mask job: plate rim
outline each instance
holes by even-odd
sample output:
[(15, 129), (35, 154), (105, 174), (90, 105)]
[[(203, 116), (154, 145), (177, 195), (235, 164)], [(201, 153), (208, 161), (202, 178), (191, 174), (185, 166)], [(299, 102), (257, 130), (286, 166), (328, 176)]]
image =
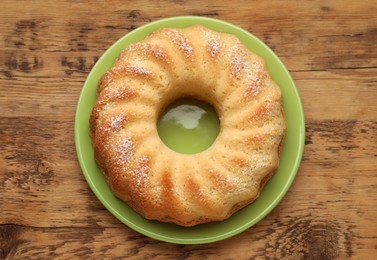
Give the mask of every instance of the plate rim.
[[(116, 217), (120, 221), (132, 229), (144, 235), (161, 241), (178, 244), (204, 244), (219, 241), (231, 237), (240, 233), (253, 226), (269, 214), (278, 204), (283, 198), (288, 191), (294, 180), (297, 174), (303, 154), (305, 142), (305, 119), (304, 112), (300, 96), (297, 88), (289, 72), (278, 56), (261, 40), (249, 32), (235, 25), (225, 21), (213, 18), (196, 16), (177, 16), (157, 20), (143, 25), (132, 31), (127, 33), (110, 45), (98, 60), (89, 73), (81, 90), (77, 104), (75, 116), (74, 133), (75, 147), (80, 166), (86, 181), (95, 195), (110, 213)], [(225, 25), (225, 26), (244, 33), (248, 38), (252, 38), (265, 48), (273, 57), (277, 61), (279, 66), (288, 77), (289, 83), (293, 86), (292, 90), (297, 102), (299, 117), (300, 135), (298, 138), (299, 143), (295, 160), (288, 179), (281, 191), (275, 198), (257, 217), (243, 225), (236, 228), (226, 233), (215, 236), (195, 239), (191, 238), (175, 238), (153, 232), (135, 224), (117, 211), (103, 196), (89, 175), (87, 167), (84, 161), (81, 141), (80, 110), (84, 102), (84, 93), (95, 69), (112, 50), (117, 45), (132, 35), (146, 29), (166, 23), (180, 20), (187, 20), (190, 25), (205, 23), (203, 22), (208, 21), (213, 23)], [(179, 28), (172, 26), (168, 26), (172, 28)]]

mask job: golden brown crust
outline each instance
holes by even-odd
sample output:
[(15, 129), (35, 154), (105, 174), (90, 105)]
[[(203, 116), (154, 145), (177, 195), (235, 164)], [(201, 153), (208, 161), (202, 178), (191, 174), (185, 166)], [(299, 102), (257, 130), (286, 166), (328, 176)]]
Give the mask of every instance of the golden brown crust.
[[(113, 193), (146, 218), (188, 226), (214, 221), (224, 220), (256, 199), (266, 183), (273, 175), (277, 167), (286, 127), (283, 114), (280, 89), (272, 80), (262, 59), (245, 48), (235, 36), (212, 31), (202, 26), (194, 26), (184, 29), (160, 29), (150, 34), (144, 40), (129, 46), (120, 54), (113, 67), (102, 76), (98, 84), (97, 100), (90, 117), (90, 133), (93, 146), (95, 159)], [(219, 136), (210, 148), (198, 154), (190, 155), (178, 154), (167, 148), (158, 137), (156, 123), (161, 112), (171, 101), (184, 96), (190, 96), (211, 103), (218, 113), (221, 121)]]

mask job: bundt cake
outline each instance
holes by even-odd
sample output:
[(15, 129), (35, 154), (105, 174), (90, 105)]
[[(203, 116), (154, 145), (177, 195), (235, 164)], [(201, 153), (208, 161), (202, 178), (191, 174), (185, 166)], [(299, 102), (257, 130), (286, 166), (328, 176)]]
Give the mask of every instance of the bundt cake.
[[(114, 195), (125, 202), (137, 212), (148, 219), (175, 223), (186, 227), (207, 222), (224, 220), (243, 207), (254, 201), (267, 181), (278, 167), (280, 150), (285, 132), (285, 122), (283, 114), (280, 89), (271, 78), (262, 59), (250, 51), (233, 35), (213, 31), (203, 26), (196, 25), (182, 29), (173, 29), (167, 28), (156, 30), (141, 41), (130, 45), (120, 54), (115, 63), (100, 79), (97, 90), (97, 99), (90, 118), (90, 133), (93, 146), (95, 159)], [(166, 147), (159, 137), (156, 125), (160, 115), (170, 103), (182, 97), (189, 97), (210, 103), (218, 113), (220, 124), (219, 134), (211, 147), (197, 154), (180, 154)]]

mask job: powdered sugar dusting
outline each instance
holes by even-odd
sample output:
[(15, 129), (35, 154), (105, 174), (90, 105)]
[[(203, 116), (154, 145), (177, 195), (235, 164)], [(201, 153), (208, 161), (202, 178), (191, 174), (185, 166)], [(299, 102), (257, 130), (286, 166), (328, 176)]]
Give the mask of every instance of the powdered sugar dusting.
[(119, 114), (115, 116), (114, 116), (109, 119), (109, 124), (111, 129), (114, 130), (118, 130), (123, 126), (124, 122), (128, 119), (126, 115), (124, 114)]
[(112, 153), (110, 155), (113, 163), (113, 167), (121, 167), (122, 173), (133, 183), (130, 185), (134, 185), (137, 190), (145, 186), (147, 182), (147, 177), (150, 171), (149, 162), (149, 158), (146, 156), (136, 157), (134, 150), (134, 144), (133, 140), (129, 137), (124, 137), (112, 143), (108, 143), (109, 146), (108, 149), (111, 149)]
[(128, 116), (124, 114), (118, 114), (107, 119), (105, 123), (99, 124), (97, 126), (96, 132), (100, 139), (105, 140), (107, 140), (109, 137), (113, 135), (123, 127), (124, 123), (128, 120)]
[(256, 57), (253, 61), (246, 60), (247, 53), (238, 45), (232, 47), (231, 53), (230, 72), (230, 77), (234, 79), (239, 79), (242, 75), (247, 86), (245, 87), (244, 97), (248, 97), (252, 96), (253, 97), (257, 96), (260, 92), (262, 88), (266, 74), (266, 72), (263, 61)]
[(235, 78), (239, 78), (244, 70), (246, 70), (246, 72), (249, 72), (249, 65), (246, 61), (245, 57), (246, 55), (245, 51), (241, 48), (240, 43), (233, 45), (229, 50), (231, 54), (230, 69), (230, 77), (234, 79)]
[(261, 90), (263, 85), (263, 81), (265, 77), (266, 73), (265, 69), (262, 63), (258, 62), (253, 65), (253, 67), (249, 76), (249, 84), (246, 88), (244, 94), (245, 98), (250, 96), (254, 97), (258, 95)]
[(164, 33), (174, 44), (178, 45), (181, 50), (186, 54), (186, 58), (187, 57), (191, 56), (193, 52), (193, 48), (192, 47), (189, 43), (186, 37), (181, 33), (177, 30), (172, 29), (168, 29), (164, 31)]
[(208, 50), (211, 56), (211, 57), (215, 58), (218, 54), (220, 51), (221, 47), (220, 42), (215, 39), (211, 39), (213, 40), (210, 40), (207, 50)]
[(128, 120), (128, 116), (124, 113), (117, 115), (111, 115), (110, 113), (109, 117), (101, 117), (96, 119), (96, 123), (95, 128), (96, 139), (100, 142), (105, 142), (106, 144), (105, 143), (106, 148), (111, 149), (112, 149), (112, 147), (111, 143), (108, 143), (112, 136), (116, 135), (117, 132), (123, 127), (124, 123)]
[(116, 88), (116, 91), (113, 97), (117, 99), (124, 99), (132, 96), (136, 94), (136, 91), (126, 86), (121, 86), (123, 87)]
[(109, 102), (117, 100), (121, 100), (126, 99), (135, 95), (136, 93), (136, 91), (126, 86), (119, 86), (121, 87), (113, 88), (109, 88), (102, 92), (103, 97), (99, 99), (100, 104), (104, 104)]
[(131, 138), (123, 138), (115, 143), (111, 143), (111, 148), (113, 152), (114, 150), (114, 157), (113, 157), (115, 164), (119, 166), (121, 165), (125, 165), (133, 156), (133, 148), (134, 144)]
[(261, 87), (261, 78), (255, 78), (257, 79), (252, 79), (250, 85), (247, 86), (245, 90), (244, 95), (246, 97), (250, 96), (254, 97), (258, 95), (260, 91)]
[(164, 61), (169, 64), (171, 61), (168, 57), (167, 53), (161, 48), (157, 46), (148, 45), (146, 48), (147, 53), (155, 57), (160, 60)]
[(126, 72), (134, 76), (136, 76), (140, 75), (150, 77), (154, 75), (154, 73), (148, 69), (146, 68), (136, 66), (132, 65), (126, 65), (124, 69), (125, 69)]
[(238, 78), (240, 75), (245, 66), (245, 59), (243, 57), (236, 55), (238, 56), (233, 57), (231, 61), (231, 77), (234, 78)]
[(144, 56), (150, 56), (154, 57), (159, 60), (163, 61), (169, 64), (171, 61), (168, 56), (168, 55), (165, 50), (158, 46), (147, 43), (142, 43), (138, 44), (135, 44), (128, 47), (127, 51), (131, 53), (135, 52), (136, 51), (139, 55)]
[(267, 100), (258, 107), (252, 114), (250, 118), (252, 120), (257, 121), (262, 119), (268, 116), (271, 116), (272, 114), (272, 107), (270, 101)]
[(133, 65), (129, 64), (125, 64), (120, 61), (119, 64), (118, 64), (113, 67), (102, 76), (99, 82), (99, 86), (102, 86), (102, 89), (106, 87), (117, 79), (124, 76), (124, 73), (127, 73), (132, 76), (141, 76), (150, 77), (155, 76), (153, 72), (146, 68), (140, 67)]
[(139, 187), (143, 187), (146, 183), (146, 179), (150, 170), (149, 165), (149, 158), (145, 156), (143, 156), (137, 159), (137, 164), (133, 172), (133, 177), (136, 182), (136, 186)]
[(219, 38), (215, 33), (211, 32), (204, 28), (201, 28), (201, 38), (206, 42), (208, 42), (207, 49), (207, 50), (212, 58), (214, 58), (216, 62), (217, 55), (219, 54), (219, 53), (222, 47), (222, 45), (220, 41), (219, 42)]

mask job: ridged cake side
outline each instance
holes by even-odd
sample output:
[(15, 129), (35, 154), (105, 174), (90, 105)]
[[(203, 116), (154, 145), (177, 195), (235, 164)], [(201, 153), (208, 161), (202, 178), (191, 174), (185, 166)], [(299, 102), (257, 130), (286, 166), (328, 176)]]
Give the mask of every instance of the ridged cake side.
[[(202, 26), (193, 26), (185, 29), (161, 29), (152, 33), (145, 39), (126, 48), (121, 54), (111, 69), (103, 75), (99, 83), (96, 103), (93, 109), (90, 120), (92, 141), (95, 153), (95, 158), (114, 194), (146, 218), (175, 223), (186, 226), (225, 219), (257, 198), (263, 186), (277, 168), (279, 160), (279, 152), (285, 132), (285, 123), (282, 109), (280, 89), (272, 80), (261, 58), (247, 50), (235, 36), (212, 31)], [(166, 106), (176, 99), (189, 96), (211, 103), (217, 111), (220, 121), (220, 132), (214, 144), (208, 149), (200, 153), (192, 155), (179, 154), (166, 147), (159, 138), (156, 125), (159, 116)]]

